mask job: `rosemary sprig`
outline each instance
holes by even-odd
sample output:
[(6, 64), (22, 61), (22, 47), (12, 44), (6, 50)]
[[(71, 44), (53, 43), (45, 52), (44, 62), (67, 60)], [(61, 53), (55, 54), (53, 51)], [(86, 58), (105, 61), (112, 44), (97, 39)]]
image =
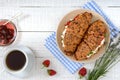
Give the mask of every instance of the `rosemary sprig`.
[(117, 63), (120, 61), (120, 48), (119, 50), (118, 46), (120, 42), (120, 37), (119, 37), (116, 43), (112, 43), (112, 41), (110, 46), (109, 44), (109, 46), (105, 53), (100, 59), (96, 60), (93, 70), (89, 72), (87, 79), (88, 80), (97, 80), (101, 77), (105, 75), (109, 70), (110, 69)]

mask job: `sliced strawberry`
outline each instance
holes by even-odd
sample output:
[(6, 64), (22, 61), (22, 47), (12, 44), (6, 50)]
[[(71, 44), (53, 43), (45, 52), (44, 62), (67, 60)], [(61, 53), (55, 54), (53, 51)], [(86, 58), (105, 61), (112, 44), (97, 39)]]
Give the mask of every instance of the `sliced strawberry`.
[(47, 69), (48, 75), (52, 76), (56, 74), (57, 72), (56, 71), (52, 69), (48, 69), (48, 71)]
[(0, 39), (4, 40), (2, 39), (4, 39), (4, 34), (0, 33)]
[(68, 21), (65, 25), (66, 26), (68, 26), (71, 22), (72, 21)]
[(100, 36), (100, 40), (99, 38), (98, 43), (100, 45), (102, 40), (106, 38), (104, 36)]
[(78, 73), (81, 77), (84, 77), (87, 73), (87, 71), (85, 67), (84, 67), (80, 69)]
[(11, 35), (10, 33), (8, 36), (7, 34), (7, 39), (12, 39), (13, 37), (12, 33)]
[(45, 66), (43, 67), (49, 67), (50, 63), (50, 60), (45, 60), (45, 62), (44, 60), (42, 64)]
[(76, 15), (74, 19), (72, 20), (75, 20), (79, 15), (80, 14)]

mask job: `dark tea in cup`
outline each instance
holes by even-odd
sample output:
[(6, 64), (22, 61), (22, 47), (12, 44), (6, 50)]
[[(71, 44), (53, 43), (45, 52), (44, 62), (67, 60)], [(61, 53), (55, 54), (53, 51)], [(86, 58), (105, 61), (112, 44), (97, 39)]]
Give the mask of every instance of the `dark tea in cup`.
[(31, 49), (25, 46), (11, 46), (7, 47), (5, 50), (4, 48), (3, 54), (4, 54), (3, 58), (3, 62), (4, 70), (14, 76), (21, 78), (27, 77), (28, 76), (33, 72), (35, 64), (34, 65), (35, 61), (35, 57)]
[(9, 69), (17, 71), (15, 70), (19, 70), (23, 68), (26, 62), (26, 58), (24, 54), (23, 53), (23, 52), (16, 50), (11, 52), (7, 55), (6, 60), (6, 64)]

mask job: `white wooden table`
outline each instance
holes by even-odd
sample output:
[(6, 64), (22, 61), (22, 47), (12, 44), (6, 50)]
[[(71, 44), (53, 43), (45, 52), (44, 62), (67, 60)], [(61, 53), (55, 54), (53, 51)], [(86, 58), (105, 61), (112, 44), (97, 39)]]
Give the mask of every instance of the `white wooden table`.
[[(29, 47), (33, 50), (36, 57), (36, 65), (35, 70), (30, 77), (24, 79), (20, 79), (12, 76), (4, 72), (1, 74), (0, 75), (0, 80), (78, 80), (78, 76), (77, 73), (73, 74), (70, 73), (54, 56), (44, 47), (45, 39), (51, 33), (57, 29), (57, 26), (59, 22), (63, 17), (64, 15), (73, 10), (78, 9), (85, 3), (90, 0), (0, 0), (0, 19), (3, 18), (10, 16), (12, 16), (18, 12), (22, 12), (23, 14), (24, 15), (19, 18), (18, 19), (18, 31), (19, 35), (16, 42), (13, 44), (11, 45), (16, 45), (20, 44), (21, 45), (25, 45)], [(103, 0), (105, 1), (100, 0), (96, 0), (96, 1), (99, 5), (106, 13), (116, 25), (120, 28), (120, 0)], [(101, 79), (102, 80), (120, 80), (120, 63), (117, 64), (117, 65), (112, 68), (109, 73), (105, 75), (107, 76)], [(50, 67), (55, 69), (57, 71), (57, 75), (52, 77), (49, 77), (47, 74), (45, 69), (41, 69), (42, 65), (41, 64), (44, 59), (50, 59), (51, 61), (51, 65)], [(93, 63), (89, 63), (91, 64), (85, 64), (85, 66), (89, 69), (95, 64)], [(0, 51), (0, 71), (2, 68), (1, 66), (2, 62), (2, 54)]]

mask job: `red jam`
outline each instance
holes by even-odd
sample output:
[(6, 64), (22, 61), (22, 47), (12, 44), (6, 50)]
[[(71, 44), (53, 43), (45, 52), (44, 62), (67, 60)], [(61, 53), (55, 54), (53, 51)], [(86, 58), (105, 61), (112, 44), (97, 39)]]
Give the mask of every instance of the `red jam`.
[(0, 45), (2, 46), (7, 45), (11, 43), (15, 40), (16, 34), (16, 29), (15, 25), (11, 22), (8, 22), (5, 26), (4, 23), (8, 21), (6, 20), (1, 20), (0, 23)]

